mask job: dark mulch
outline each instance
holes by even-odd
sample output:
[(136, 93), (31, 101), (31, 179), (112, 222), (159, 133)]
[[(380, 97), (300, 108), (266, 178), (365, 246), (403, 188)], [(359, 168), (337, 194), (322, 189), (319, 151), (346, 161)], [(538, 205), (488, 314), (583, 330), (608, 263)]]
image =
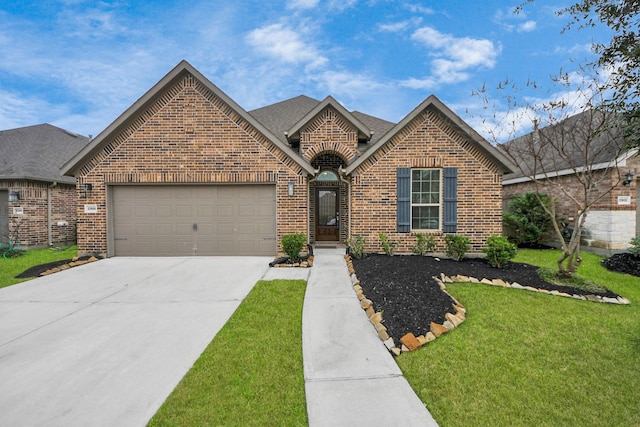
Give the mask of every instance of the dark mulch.
[[(61, 260), (35, 266), (28, 269), (16, 276), (16, 278), (31, 278), (40, 276), (44, 272), (53, 268), (69, 263), (73, 261), (72, 259), (67, 259), (65, 260)], [(91, 258), (91, 254), (86, 256), (78, 257), (77, 260), (86, 260)]]
[[(372, 254), (360, 259), (353, 259), (354, 269), (367, 298), (373, 302), (376, 311), (382, 311), (384, 322), (390, 336), (397, 340), (407, 333), (412, 331), (416, 336), (426, 334), (432, 321), (440, 324), (444, 322), (446, 312), (455, 313), (452, 307), (453, 301), (447, 293), (443, 292), (432, 277), (443, 273), (448, 276), (461, 275), (470, 276), (479, 279), (501, 279), (511, 283), (516, 282), (524, 286), (584, 295), (593, 293), (578, 289), (555, 285), (542, 280), (537, 273), (538, 267), (520, 263), (509, 263), (503, 270), (492, 267), (482, 259), (468, 259), (457, 261), (426, 256), (391, 256)], [(601, 296), (617, 297), (615, 293), (609, 291)]]
[(620, 253), (614, 255), (607, 259), (602, 262), (603, 266), (608, 269), (617, 272), (624, 273), (640, 277), (640, 257), (632, 255), (631, 253)]

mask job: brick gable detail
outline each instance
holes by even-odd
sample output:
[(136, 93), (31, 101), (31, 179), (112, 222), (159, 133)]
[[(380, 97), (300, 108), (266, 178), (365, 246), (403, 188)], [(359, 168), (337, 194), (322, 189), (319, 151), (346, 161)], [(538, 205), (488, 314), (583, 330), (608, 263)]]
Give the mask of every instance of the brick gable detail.
[(330, 151), (338, 153), (349, 162), (355, 158), (357, 154), (358, 134), (356, 129), (332, 108), (327, 107), (312, 121), (300, 131), (300, 151), (305, 159), (310, 161), (319, 154), (326, 151)]
[[(416, 240), (412, 233), (396, 233), (396, 171), (397, 167), (414, 168), (435, 168), (458, 167), (458, 219), (457, 234), (467, 236), (472, 242), (473, 252), (480, 252), (489, 235), (502, 235), (502, 196), (501, 175), (496, 166), (474, 147), (472, 143), (454, 129), (438, 114), (428, 109), (420, 114), (360, 166), (351, 181), (352, 186), (351, 197), (352, 203), (350, 235), (365, 235), (367, 251), (381, 252), (378, 234), (384, 232), (399, 243), (398, 252), (410, 254)], [(437, 251), (444, 251), (444, 233), (434, 232), (438, 246)]]
[[(138, 115), (80, 170), (78, 177), (79, 189), (85, 183), (92, 183), (93, 191), (85, 198), (80, 198), (78, 206), (78, 244), (80, 253), (107, 253), (107, 217), (108, 185), (137, 183), (160, 184), (212, 184), (253, 183), (276, 184), (278, 244), (283, 234), (307, 231), (307, 194), (300, 188), (290, 197), (287, 193), (287, 182), (294, 182), (296, 186), (307, 185), (300, 166), (279, 148), (191, 75), (187, 75), (167, 89), (150, 105)], [(84, 213), (83, 204), (98, 204), (98, 214)]]

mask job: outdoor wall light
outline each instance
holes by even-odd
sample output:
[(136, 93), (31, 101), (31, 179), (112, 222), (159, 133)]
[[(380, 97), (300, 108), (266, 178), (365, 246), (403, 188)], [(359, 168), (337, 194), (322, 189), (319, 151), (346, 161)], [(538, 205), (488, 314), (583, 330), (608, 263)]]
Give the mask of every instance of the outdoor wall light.
[(83, 198), (87, 198), (88, 194), (92, 192), (93, 186), (91, 183), (86, 183), (82, 185), (80, 190)]
[(623, 184), (625, 186), (630, 185), (633, 179), (634, 175), (631, 170), (629, 170), (624, 179)]
[(20, 200), (21, 199), (21, 195), (20, 191), (13, 191), (9, 193), (8, 200), (10, 202), (16, 202)]
[(293, 182), (289, 182), (287, 188), (288, 192), (288, 196), (293, 196), (294, 194), (294, 184)]

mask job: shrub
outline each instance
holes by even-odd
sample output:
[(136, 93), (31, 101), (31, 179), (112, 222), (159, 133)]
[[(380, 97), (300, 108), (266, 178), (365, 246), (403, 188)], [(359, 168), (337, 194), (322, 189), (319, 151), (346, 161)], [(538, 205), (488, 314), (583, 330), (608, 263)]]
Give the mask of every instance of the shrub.
[(503, 223), (507, 229), (507, 233), (509, 238), (518, 245), (528, 244), (533, 245), (539, 244), (549, 232), (552, 222), (550, 217), (543, 208), (543, 205), (548, 206), (550, 201), (547, 195), (543, 194), (539, 194), (542, 205), (534, 192), (528, 192), (523, 195), (515, 195), (510, 202), (508, 211), (503, 212)]
[(487, 247), (482, 250), (487, 256), (487, 260), (492, 267), (502, 268), (517, 255), (517, 246), (509, 241), (506, 237), (498, 236), (490, 236), (487, 240)]
[(365, 242), (365, 237), (361, 235), (355, 235), (346, 240), (349, 246), (349, 254), (356, 258), (361, 259), (365, 254), (365, 248), (364, 250)]
[(283, 235), (282, 240), (282, 244), (283, 250), (287, 255), (291, 261), (298, 261), (300, 253), (303, 247), (307, 240), (306, 235), (302, 233), (295, 234), (291, 234)]
[(379, 233), (379, 237), (381, 244), (383, 250), (385, 254), (391, 256), (393, 255), (398, 244), (398, 242), (393, 240), (384, 233)]
[(445, 237), (446, 251), (446, 255), (458, 261), (462, 260), (467, 251), (471, 248), (470, 241), (467, 237), (459, 235), (453, 234), (447, 234)]
[(417, 240), (415, 245), (412, 249), (413, 253), (424, 256), (424, 255), (435, 250), (436, 244), (435, 238), (431, 234), (417, 233), (415, 235)]
[(640, 235), (637, 236), (630, 240), (631, 247), (628, 250), (631, 254), (637, 257), (640, 257)]

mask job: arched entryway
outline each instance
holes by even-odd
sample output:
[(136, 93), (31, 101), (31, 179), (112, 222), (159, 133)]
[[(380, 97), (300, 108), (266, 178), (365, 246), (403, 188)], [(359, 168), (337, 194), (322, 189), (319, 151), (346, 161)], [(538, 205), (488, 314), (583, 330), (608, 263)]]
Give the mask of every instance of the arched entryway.
[(310, 228), (309, 233), (312, 242), (329, 242), (344, 243), (348, 235), (349, 221), (349, 184), (340, 174), (345, 166), (345, 162), (340, 155), (334, 152), (323, 152), (316, 156), (311, 163), (317, 173), (315, 177), (309, 183)]

